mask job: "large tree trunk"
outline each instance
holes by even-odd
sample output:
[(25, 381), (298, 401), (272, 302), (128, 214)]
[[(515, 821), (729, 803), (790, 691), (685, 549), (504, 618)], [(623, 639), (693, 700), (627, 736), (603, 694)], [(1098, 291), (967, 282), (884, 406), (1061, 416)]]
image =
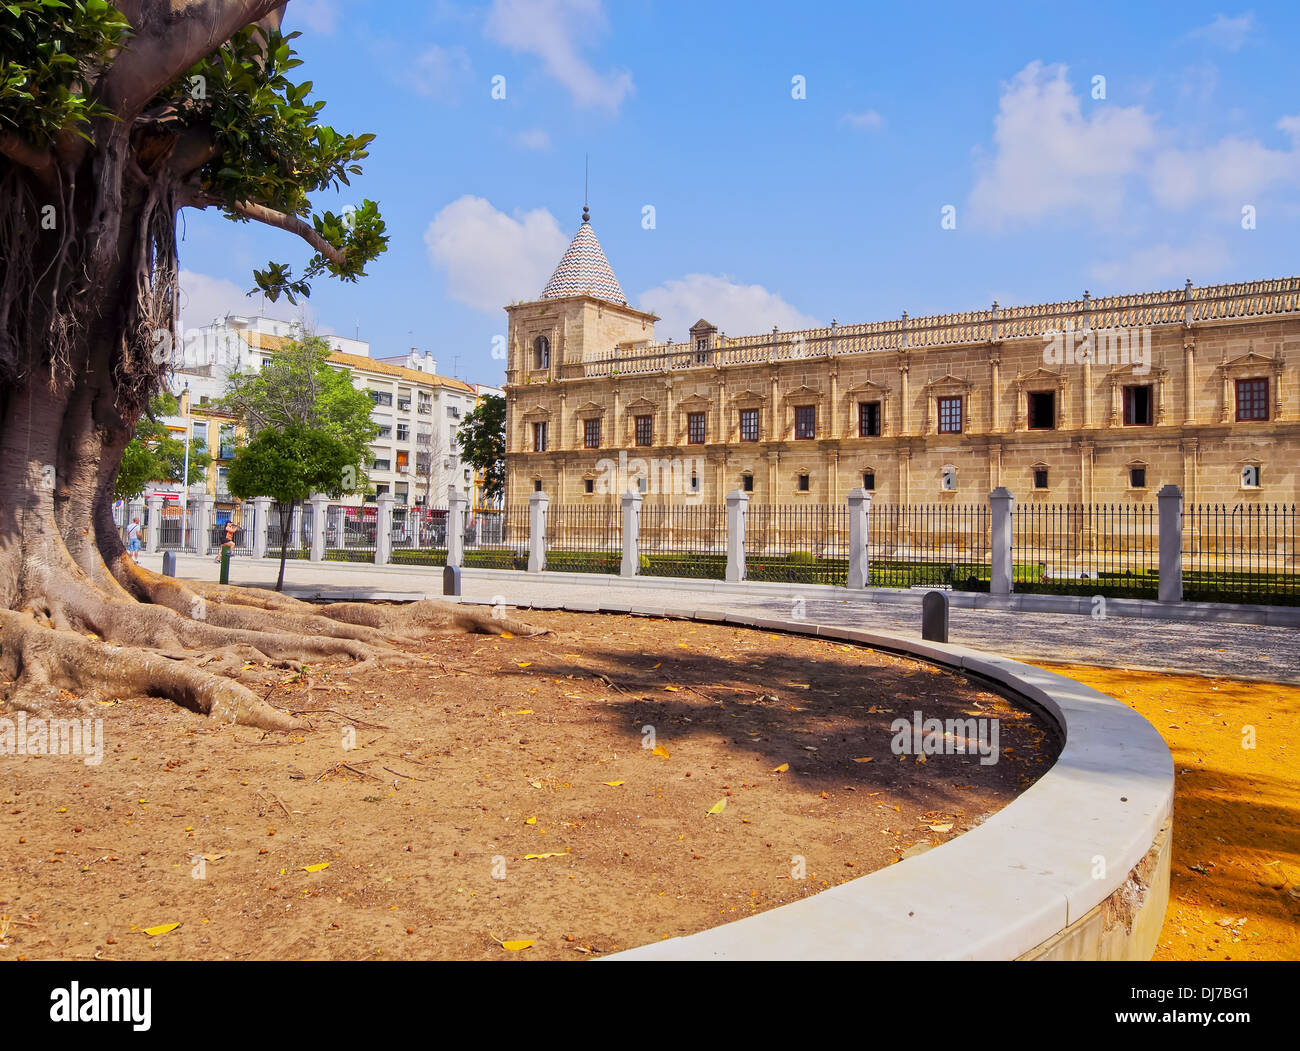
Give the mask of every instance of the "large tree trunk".
[(305, 659), (407, 661), (404, 651), (435, 630), (528, 633), (528, 626), (430, 602), (399, 609), (340, 604), (318, 608), (268, 591), (189, 584), (148, 572), (128, 557), (112, 518), (113, 486), (121, 456), (147, 399), (164, 384), (169, 363), (167, 336), (173, 325), (177, 273), (175, 230), (181, 199), (165, 164), (146, 169), (131, 148), (129, 129), (104, 122), (95, 128), (96, 149), (42, 177), (0, 156), (0, 692), (10, 704), (41, 712), (53, 704), (84, 703), (100, 693), (161, 695), (197, 712), (273, 729), (296, 727), (293, 717), (268, 705), (236, 679), (248, 658), (292, 666)]

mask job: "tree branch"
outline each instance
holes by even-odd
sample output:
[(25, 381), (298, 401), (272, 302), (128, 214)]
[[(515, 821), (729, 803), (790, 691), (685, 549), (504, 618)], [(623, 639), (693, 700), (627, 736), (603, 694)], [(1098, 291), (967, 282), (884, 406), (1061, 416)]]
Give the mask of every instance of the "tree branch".
[(37, 148), (11, 132), (0, 132), (0, 153), (29, 169), (46, 181), (52, 176), (54, 159), (52, 154), (49, 150)]
[(286, 0), (144, 0), (136, 5), (136, 17), (131, 19), (135, 32), (100, 83), (101, 101), (116, 113), (132, 118), (163, 88), (200, 60), (224, 44), (237, 31), (251, 24), (277, 25)]
[(252, 202), (245, 201), (234, 204), (234, 211), (241, 216), (275, 227), (297, 235), (337, 266), (343, 266), (345, 262), (344, 253), (325, 239), (310, 225), (297, 216), (280, 212)]

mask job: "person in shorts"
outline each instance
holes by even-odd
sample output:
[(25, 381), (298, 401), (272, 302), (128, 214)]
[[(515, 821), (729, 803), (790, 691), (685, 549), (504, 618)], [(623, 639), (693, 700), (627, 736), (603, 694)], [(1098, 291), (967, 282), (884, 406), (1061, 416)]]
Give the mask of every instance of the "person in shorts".
[(237, 528), (233, 520), (229, 520), (225, 523), (224, 534), (224, 542), (220, 545), (215, 561), (221, 562), (221, 552), (228, 549), (232, 558), (235, 553), (235, 537)]
[(130, 557), (138, 564), (138, 555), (141, 549), (141, 525), (137, 516), (128, 524), (126, 532), (127, 544), (127, 550)]

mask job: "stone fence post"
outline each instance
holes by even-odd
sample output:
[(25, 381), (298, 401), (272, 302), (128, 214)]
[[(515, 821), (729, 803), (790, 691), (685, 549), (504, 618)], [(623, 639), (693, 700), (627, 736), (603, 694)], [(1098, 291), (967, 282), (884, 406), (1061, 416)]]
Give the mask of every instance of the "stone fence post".
[(391, 561), (392, 541), (393, 508), (395, 500), (391, 493), (386, 492), (378, 495), (377, 500), (377, 512), (374, 565), (386, 565)]
[(194, 498), (194, 549), (197, 556), (208, 556), (211, 551), (211, 530), (213, 518), (213, 508), (215, 500), (211, 494), (203, 493)]
[(621, 495), (622, 531), (622, 557), (620, 569), (620, 576), (634, 576), (639, 574), (639, 529), (640, 515), (643, 498), (641, 492), (629, 491)]
[(530, 525), (528, 562), (527, 571), (531, 573), (540, 573), (545, 569), (546, 551), (546, 527), (549, 498), (545, 492), (535, 491), (529, 497), (529, 521)]
[(1158, 491), (1159, 565), (1158, 600), (1162, 602), (1180, 602), (1183, 598), (1182, 535), (1183, 497), (1179, 485), (1167, 484)]
[(447, 549), (446, 566), (462, 567), (464, 560), (464, 543), (468, 502), (465, 494), (453, 484), (449, 485), (448, 496), (448, 508), (446, 518), (446, 539)]
[(850, 490), (847, 496), (849, 519), (849, 563), (847, 581), (847, 588), (864, 588), (869, 586), (869, 513), (872, 497), (870, 492), (861, 488)]
[(727, 549), (726, 582), (742, 582), (746, 574), (745, 549), (745, 534), (749, 496), (741, 490), (734, 490), (726, 495), (727, 533)]
[(149, 553), (155, 553), (159, 550), (161, 532), (163, 500), (161, 494), (155, 493), (149, 496), (147, 500), (148, 510), (148, 521), (145, 551)]
[(990, 592), (994, 595), (1011, 595), (1014, 589), (1013, 576), (1012, 549), (1013, 532), (1012, 525), (1014, 496), (1008, 488), (1001, 486), (990, 492), (989, 501), (991, 512), (991, 548), (992, 568)]
[(329, 498), (324, 494), (318, 493), (311, 496), (310, 501), (312, 508), (309, 560), (318, 562), (324, 560), (326, 551), (327, 521)]
[[(251, 550), (254, 558), (260, 559), (265, 557), (268, 545), (269, 524), (271, 499), (260, 495), (252, 500), (253, 511), (254, 515), (252, 545)], [(244, 528), (247, 529), (247, 522), (243, 522)]]

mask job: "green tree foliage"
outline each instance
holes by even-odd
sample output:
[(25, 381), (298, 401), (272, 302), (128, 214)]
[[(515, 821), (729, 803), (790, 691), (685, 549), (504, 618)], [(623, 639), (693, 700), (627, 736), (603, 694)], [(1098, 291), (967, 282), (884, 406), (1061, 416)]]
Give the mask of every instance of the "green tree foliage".
[[(135, 434), (124, 451), (114, 490), (115, 499), (133, 499), (141, 495), (150, 482), (180, 482), (185, 469), (185, 441), (176, 437), (158, 418), (177, 414), (179, 410), (177, 399), (165, 393), (152, 399), (147, 413), (137, 424)], [(187, 485), (193, 485), (203, 480), (211, 458), (198, 441), (191, 439)]]
[(353, 386), (348, 372), (328, 364), (329, 346), (323, 338), (305, 334), (286, 340), (259, 372), (230, 374), (222, 407), (242, 421), (250, 437), (267, 430), (283, 432), (293, 427), (322, 433), (340, 442), (348, 452), (352, 483), (345, 491), (360, 492), (366, 487), (365, 469), (371, 461), (369, 443), (378, 435), (378, 428), (371, 419), (373, 404), (367, 393)]
[(281, 551), (279, 576), (276, 589), (282, 590), (287, 552), (288, 528), (295, 507), (316, 492), (338, 495), (344, 491), (346, 474), (355, 462), (352, 450), (338, 437), (294, 423), (281, 428), (264, 428), (244, 447), (238, 451), (228, 470), (228, 483), (232, 494), (244, 501), (259, 496), (269, 497), (278, 502), (281, 528)]
[(505, 493), (505, 413), (506, 405), (504, 397), (488, 394), (475, 409), (466, 416), (456, 435), (456, 440), (464, 460), (484, 475), (484, 496), (490, 502)]

